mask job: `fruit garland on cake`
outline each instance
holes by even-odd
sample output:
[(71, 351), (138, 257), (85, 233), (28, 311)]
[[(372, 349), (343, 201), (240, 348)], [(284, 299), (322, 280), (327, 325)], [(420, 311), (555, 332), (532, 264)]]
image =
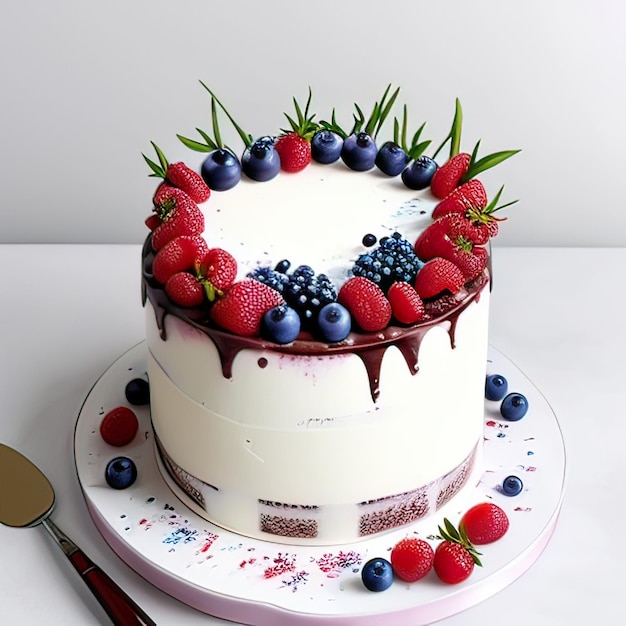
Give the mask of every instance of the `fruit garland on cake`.
[[(176, 307), (206, 310), (209, 323), (241, 337), (260, 336), (277, 344), (290, 344), (305, 330), (315, 339), (328, 343), (342, 342), (351, 331), (377, 333), (392, 324), (406, 326), (434, 319), (454, 305), (465, 288), (485, 275), (489, 255), (486, 247), (498, 231), (497, 211), (514, 203), (499, 205), (502, 187), (491, 201), (477, 175), (516, 154), (518, 150), (502, 151), (479, 158), (479, 141), (471, 154), (459, 151), (463, 113), (458, 98), (450, 132), (431, 158), (423, 154), (432, 142), (421, 138), (425, 123), (408, 139), (408, 114), (404, 105), (402, 119), (394, 118), (394, 138), (377, 148), (376, 140), (399, 95), (389, 85), (367, 118), (356, 103), (353, 126), (348, 133), (338, 125), (334, 109), (330, 121), (317, 121), (311, 111), (311, 89), (303, 109), (294, 97), (295, 116), (284, 114), (290, 126), (275, 137), (268, 135), (256, 139), (241, 128), (211, 89), (200, 81), (211, 98), (212, 135), (198, 127), (199, 140), (177, 135), (186, 147), (206, 154), (199, 174), (181, 162), (170, 164), (155, 142), (156, 161), (144, 156), (153, 176), (163, 179), (153, 196), (153, 212), (145, 221), (151, 232), (148, 249), (154, 256), (150, 273)], [(209, 247), (203, 237), (204, 217), (197, 204), (207, 201), (212, 191), (226, 191), (238, 184), (243, 176), (262, 183), (275, 177), (281, 170), (296, 174), (314, 161), (325, 164), (340, 160), (353, 171), (368, 171), (375, 168), (412, 189), (428, 189), (440, 200), (432, 213), (433, 221), (413, 243), (396, 232), (379, 240), (371, 233), (362, 237), (366, 251), (355, 259), (351, 277), (337, 290), (328, 277), (305, 265), (292, 269), (286, 258), (273, 268), (259, 267), (236, 283), (237, 261), (229, 251)], [(217, 110), (224, 112), (245, 145), (241, 158), (221, 140)], [(450, 156), (440, 167), (434, 159), (450, 140)]]

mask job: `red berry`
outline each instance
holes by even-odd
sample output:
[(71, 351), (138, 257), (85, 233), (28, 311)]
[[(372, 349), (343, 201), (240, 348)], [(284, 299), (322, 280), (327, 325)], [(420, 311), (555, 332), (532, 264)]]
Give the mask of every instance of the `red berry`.
[(134, 412), (129, 408), (125, 406), (119, 406), (108, 412), (103, 419), (100, 425), (100, 433), (103, 439), (107, 444), (115, 446), (122, 446), (131, 442), (135, 436), (138, 430), (138, 421)]
[(487, 206), (487, 195), (483, 185), (478, 179), (473, 179), (455, 188), (443, 198), (433, 211), (432, 215), (433, 220), (450, 213), (456, 213), (465, 214), (470, 208), (483, 209)]
[(182, 206), (178, 206), (167, 220), (153, 231), (152, 236), (152, 247), (156, 251), (177, 237), (184, 235), (201, 235), (204, 230), (204, 217), (198, 206), (194, 203)]
[(423, 540), (415, 538), (405, 538), (396, 544), (392, 550), (390, 558), (394, 572), (401, 580), (408, 582), (413, 582), (422, 578), (429, 572), (432, 567), (434, 558), (434, 552), (430, 544)]
[(194, 275), (188, 272), (183, 271), (175, 274), (170, 277), (165, 284), (165, 292), (174, 303), (183, 307), (191, 307), (200, 306), (204, 301), (204, 290), (202, 285)]
[(302, 170), (312, 161), (310, 141), (299, 135), (293, 132), (280, 136), (275, 145), (275, 149), (279, 154), (281, 162), (281, 169), (287, 172), (294, 173)]
[(153, 262), (152, 271), (155, 279), (164, 285), (173, 274), (186, 270), (190, 270), (194, 268), (194, 264), (208, 252), (208, 247), (204, 239), (199, 236), (195, 236), (181, 235), (164, 245), (156, 254)]
[(444, 258), (436, 257), (426, 263), (418, 273), (415, 282), (415, 288), (420, 297), (424, 299), (430, 298), (438, 295), (445, 291), (455, 294), (463, 287), (465, 280), (463, 273), (454, 263)]
[(154, 231), (162, 222), (160, 218), (155, 214), (153, 213), (147, 217), (145, 221), (145, 225), (150, 229), (148, 230)]
[(450, 584), (457, 584), (467, 579), (473, 571), (475, 564), (475, 560), (468, 550), (462, 544), (446, 540), (440, 543), (435, 550), (433, 566), (438, 577), (444, 582)]
[(199, 267), (199, 273), (201, 277), (211, 283), (217, 290), (224, 291), (231, 287), (237, 275), (237, 263), (234, 257), (226, 251), (220, 248), (212, 248), (205, 253), (200, 262)]
[(413, 287), (409, 283), (403, 282), (395, 282), (390, 287), (387, 294), (388, 299), (391, 305), (393, 315), (401, 324), (412, 324), (421, 320), (425, 313), (425, 309), (422, 301), (420, 297)]
[(210, 190), (200, 175), (182, 162), (167, 165), (166, 178), (172, 186), (179, 188), (186, 193), (194, 202), (199, 203), (205, 202), (210, 197)]
[(440, 220), (436, 220), (427, 227), (418, 237), (414, 245), (415, 254), (423, 261), (427, 261), (438, 256), (442, 256), (442, 246), (450, 247), (449, 239), (447, 241), (447, 233), (448, 229), (446, 224)]
[(486, 249), (478, 246), (473, 246), (471, 251), (467, 251), (457, 246), (449, 259), (461, 270), (466, 281), (472, 280), (478, 277), (483, 271), (487, 265), (488, 259), (488, 253)]
[(215, 302), (210, 311), (211, 319), (221, 327), (237, 335), (244, 336), (258, 335), (260, 328), (261, 320), (265, 312), (283, 302), (282, 296), (275, 290), (264, 284), (252, 279), (246, 279), (233, 285), (224, 295)]
[(494, 504), (485, 502), (475, 505), (466, 512), (461, 519), (460, 527), (465, 533), (469, 539), (474, 544), (481, 545), (493, 542), (501, 538), (507, 531), (509, 527), (509, 520), (506, 514), (501, 508)]
[(459, 153), (451, 158), (436, 171), (431, 182), (431, 191), (436, 198), (443, 199), (457, 187), (461, 179), (466, 173), (470, 166), (471, 155), (467, 153)]
[(384, 329), (389, 323), (392, 314), (391, 305), (380, 288), (373, 282), (364, 277), (353, 277), (344, 283), (339, 292), (337, 300), (349, 311), (352, 317), (361, 329), (367, 332), (374, 332)]
[(196, 204), (185, 192), (164, 182), (159, 185), (153, 197), (153, 202), (154, 210), (157, 215), (162, 221), (166, 221), (173, 213), (178, 208), (182, 207), (195, 206)]

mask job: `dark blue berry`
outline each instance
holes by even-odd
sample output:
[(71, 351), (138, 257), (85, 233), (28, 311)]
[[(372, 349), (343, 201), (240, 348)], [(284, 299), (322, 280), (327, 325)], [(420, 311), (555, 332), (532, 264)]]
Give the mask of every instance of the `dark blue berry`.
[(265, 284), (282, 294), (285, 285), (287, 284), (289, 279), (286, 274), (268, 267), (259, 267), (248, 274), (248, 277)]
[(357, 171), (366, 171), (374, 168), (377, 152), (377, 148), (375, 143), (371, 136), (364, 132), (360, 132), (351, 135), (344, 141), (341, 153), (341, 157), (345, 164), (351, 169)]
[(376, 236), (370, 233), (363, 236), (362, 242), (365, 247), (370, 247), (374, 245), (377, 241), (377, 240)]
[(502, 493), (506, 495), (511, 497), (516, 496), (522, 491), (523, 487), (522, 481), (518, 476), (510, 475), (505, 478), (502, 484)]
[(351, 329), (351, 316), (347, 309), (337, 302), (332, 302), (327, 304), (320, 310), (317, 321), (319, 331), (322, 339), (328, 342), (339, 342), (346, 338)]
[(288, 282), (283, 287), (283, 296), (288, 305), (295, 309), (299, 314), (303, 328), (311, 328), (314, 324), (321, 308), (327, 304), (336, 300), (337, 293), (330, 279), (324, 274), (315, 275), (314, 271), (310, 266), (302, 265), (295, 269), (289, 276)]
[(520, 393), (511, 393), (503, 399), (500, 409), (502, 417), (509, 421), (517, 421), (523, 418), (526, 414), (528, 410), (528, 402), (525, 396)]
[(239, 159), (229, 150), (224, 148), (210, 152), (202, 164), (200, 173), (209, 188), (216, 191), (224, 191), (232, 188), (240, 181), (242, 168)]
[(301, 324), (300, 319), (296, 311), (283, 303), (267, 311), (262, 317), (261, 328), (261, 334), (272, 341), (281, 344), (286, 344), (295, 340), (300, 332)]
[(499, 374), (495, 374), (486, 376), (485, 389), (485, 399), (493, 401), (500, 401), (507, 393), (508, 387), (508, 383), (505, 377)]
[(311, 151), (312, 159), (320, 163), (326, 164), (335, 162), (340, 158), (343, 145), (343, 140), (341, 136), (330, 130), (325, 129), (317, 131), (311, 140)]
[(387, 560), (383, 558), (373, 558), (366, 562), (362, 569), (361, 574), (362, 580), (364, 585), (368, 590), (376, 592), (384, 591), (390, 587), (393, 581), (393, 571), (391, 563)]
[(274, 269), (277, 272), (281, 273), (286, 274), (290, 267), (291, 267), (291, 263), (288, 259), (283, 259), (277, 263)]
[(108, 485), (113, 488), (121, 490), (130, 486), (136, 481), (137, 475), (137, 469), (135, 463), (128, 457), (121, 456), (113, 459), (107, 464), (105, 471), (105, 478)]
[(352, 273), (356, 276), (361, 276), (367, 278), (378, 285), (385, 293), (393, 283), (401, 281), (412, 283), (423, 264), (418, 258), (411, 243), (396, 232), (390, 237), (384, 237), (380, 239), (378, 247), (358, 257), (352, 269)]
[(402, 171), (401, 177), (404, 184), (410, 189), (419, 190), (427, 188), (430, 185), (432, 178), (438, 167), (437, 163), (429, 157), (425, 156), (421, 156), (412, 162)]
[(280, 157), (274, 146), (273, 138), (269, 137), (262, 137), (254, 142), (250, 147), (246, 149), (242, 157), (242, 170), (251, 179), (261, 182), (267, 181), (275, 177), (280, 172)]
[(379, 170), (389, 176), (398, 176), (405, 168), (409, 159), (408, 155), (402, 148), (392, 141), (388, 141), (381, 146), (376, 156), (375, 163)]
[(137, 378), (128, 382), (125, 388), (125, 396), (128, 402), (132, 405), (146, 405), (150, 403), (149, 384), (145, 379)]

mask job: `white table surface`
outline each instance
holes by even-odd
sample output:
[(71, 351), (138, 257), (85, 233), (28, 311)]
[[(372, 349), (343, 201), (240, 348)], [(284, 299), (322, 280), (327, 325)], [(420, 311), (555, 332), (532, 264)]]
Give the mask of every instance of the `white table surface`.
[[(440, 622), (446, 626), (493, 625), (624, 624), (626, 496), (624, 472), (626, 433), (626, 249), (495, 248), (490, 343), (514, 362), (545, 395), (555, 411), (564, 434), (567, 458), (567, 485), (561, 517), (548, 548), (527, 573), (499, 594), (463, 613)], [(96, 530), (87, 511), (74, 471), (72, 433), (81, 403), (100, 374), (125, 351), (143, 339), (143, 315), (140, 296), (140, 246), (119, 245), (0, 245), (0, 440), (30, 457), (49, 476), (58, 497), (53, 520), (121, 585), (160, 626), (228, 624), (191, 609), (145, 582), (114, 554)], [(43, 528), (15, 529), (0, 526), (0, 624), (98, 625), (110, 623)]]

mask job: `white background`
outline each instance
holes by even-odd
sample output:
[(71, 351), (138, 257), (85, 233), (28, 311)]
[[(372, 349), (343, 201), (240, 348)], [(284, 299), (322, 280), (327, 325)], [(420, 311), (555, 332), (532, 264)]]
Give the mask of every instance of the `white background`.
[[(626, 47), (620, 31), (626, 17), (626, 5), (617, 0), (500, 2), (495, 0), (421, 2), (416, 0), (291, 2), (276, 0), (227, 2), (142, 0), (131, 1), (27, 0), (4, 4), (0, 26), (0, 181), (2, 185), (2, 222), (0, 243), (48, 242), (137, 243), (142, 240), (154, 185), (140, 152), (151, 152), (150, 139), (160, 144), (171, 161), (183, 159), (197, 165), (202, 158), (179, 144), (175, 133), (193, 135), (195, 126), (210, 131), (209, 98), (197, 81), (201, 78), (217, 92), (243, 127), (254, 136), (275, 132), (286, 124), (282, 111), (292, 112), (292, 95), (304, 102), (310, 84), (318, 118), (327, 118), (335, 105), (341, 124), (350, 127), (354, 101), (368, 111), (388, 83), (401, 87), (399, 104), (408, 103), (411, 130), (427, 120), (425, 136), (440, 144), (450, 125), (457, 95), (466, 113), (462, 148), (469, 152), (480, 137), (484, 153), (522, 147), (523, 152), (482, 177), (491, 195), (504, 183), (506, 200), (521, 199), (508, 213), (511, 218), (496, 241), (496, 246), (621, 246), (626, 245), (623, 186), (626, 91), (625, 71)], [(233, 147), (242, 148), (232, 135)]]

